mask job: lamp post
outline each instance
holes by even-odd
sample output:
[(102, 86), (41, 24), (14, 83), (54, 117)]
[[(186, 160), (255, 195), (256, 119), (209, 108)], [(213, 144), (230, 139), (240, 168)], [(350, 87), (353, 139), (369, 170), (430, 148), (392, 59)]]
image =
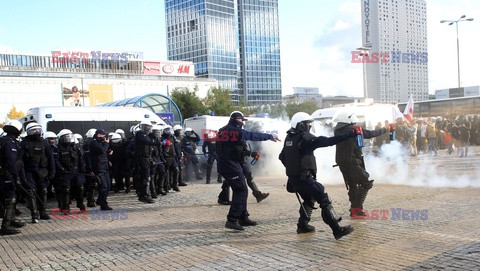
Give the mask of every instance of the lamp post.
[[(363, 72), (364, 90), (364, 98), (366, 99), (368, 98), (367, 85), (366, 68), (366, 63), (364, 59), (362, 57), (363, 67)], [(356, 49), (361, 52), (360, 56), (368, 56), (368, 51), (372, 48), (366, 47), (360, 47)]]
[(465, 19), (466, 15), (462, 15), (458, 20), (441, 20), (440, 23), (450, 23), (447, 25), (453, 25), (455, 22), (456, 28), (457, 46), (457, 59), (458, 77), (458, 87), (459, 89), (461, 84), (460, 81), (460, 73), (459, 48), (458, 28), (458, 23), (462, 21), (472, 21), (475, 19), (471, 18)]

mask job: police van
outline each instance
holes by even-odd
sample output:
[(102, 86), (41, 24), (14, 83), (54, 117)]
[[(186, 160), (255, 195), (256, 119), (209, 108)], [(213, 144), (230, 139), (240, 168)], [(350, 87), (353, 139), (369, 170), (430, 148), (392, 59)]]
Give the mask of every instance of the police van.
[(49, 106), (47, 107), (38, 107), (29, 109), (26, 114), (23, 120), (24, 127), (31, 122), (37, 122), (43, 127), (44, 131), (51, 131), (57, 133), (63, 129), (68, 129), (75, 133), (83, 135), (90, 129), (103, 129), (107, 132), (113, 132), (117, 129), (123, 129), (128, 136), (130, 128), (145, 119), (151, 120), (153, 124), (165, 125), (165, 122), (153, 112), (145, 108), (131, 107), (75, 107)]

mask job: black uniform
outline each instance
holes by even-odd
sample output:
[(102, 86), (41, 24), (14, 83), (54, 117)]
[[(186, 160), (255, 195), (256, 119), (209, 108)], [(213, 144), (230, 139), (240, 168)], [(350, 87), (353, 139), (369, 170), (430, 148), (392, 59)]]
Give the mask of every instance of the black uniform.
[(7, 134), (6, 136), (0, 137), (0, 200), (2, 200), (3, 207), (2, 218), (2, 223), (0, 231), (0, 235), (7, 235), (20, 233), (20, 231), (14, 228), (23, 226), (26, 224), (15, 221), (16, 190), (16, 187), (21, 185), (20, 180), (25, 178), (23, 169), (23, 165), (20, 155), (20, 148), (19, 143), (17, 140), (17, 136), (12, 134)]
[(177, 146), (175, 142), (175, 138), (171, 134), (167, 133), (162, 133), (162, 151), (166, 162), (165, 165), (167, 174), (165, 178), (164, 189), (167, 193), (171, 188), (175, 191), (180, 191), (178, 187), (179, 183), (179, 167), (177, 161), (179, 154), (177, 154), (176, 149)]
[(242, 165), (244, 161), (243, 149), (243, 145), (242, 141), (248, 141), (246, 140), (256, 141), (275, 140), (271, 134), (252, 132), (242, 129), (242, 124), (238, 122), (235, 118), (231, 118), (228, 124), (219, 130), (219, 138), (216, 151), (217, 155), (217, 167), (220, 174), (225, 178), (225, 182), (232, 188), (233, 192), (232, 200), (225, 227), (239, 230), (243, 230), (243, 226), (255, 225), (257, 224), (249, 219), (249, 214), (247, 210), (247, 206), (248, 190)]
[(58, 172), (56, 182), (55, 189), (59, 208), (64, 212), (70, 212), (70, 192), (71, 192), (76, 201), (77, 207), (81, 210), (85, 210), (85, 206), (83, 203), (83, 190), (85, 179), (83, 175), (86, 171), (86, 167), (83, 152), (77, 144), (66, 142), (60, 142), (57, 147), (58, 149), (58, 159), (57, 168)]
[(324, 189), (323, 185), (316, 181), (317, 170), (315, 157), (313, 153), (315, 149), (334, 145), (353, 137), (354, 135), (353, 129), (342, 135), (331, 137), (315, 136), (308, 132), (301, 131), (295, 128), (291, 128), (287, 133), (284, 145), (279, 157), (282, 163), (286, 168), (286, 175), (288, 176), (287, 191), (293, 193), (298, 193), (303, 200), (300, 210), (300, 216), (297, 226), (297, 233), (304, 233), (314, 231), (315, 227), (308, 225), (314, 206), (315, 201), (319, 203), (322, 211), (322, 218), (325, 223), (330, 226), (336, 239), (348, 234), (354, 229), (349, 226), (342, 228), (339, 224), (340, 218), (336, 217), (331, 201)]
[(126, 178), (125, 174), (127, 165), (127, 154), (126, 147), (127, 149), (127, 144), (126, 140), (122, 139), (121, 141), (117, 142), (110, 142), (110, 148), (113, 152), (110, 157), (110, 161), (112, 165), (111, 172), (111, 176), (115, 181), (114, 193), (118, 193), (120, 190), (124, 190), (124, 179)]
[(99, 138), (97, 134), (101, 134), (105, 135), (105, 132), (101, 130), (97, 130), (94, 135), (92, 140), (89, 145), (89, 157), (91, 169), (94, 174), (99, 182), (99, 190), (98, 197), (95, 203), (99, 204), (102, 210), (112, 210), (108, 205), (107, 199), (110, 189), (110, 178), (108, 172), (109, 167), (108, 164), (108, 152), (109, 144), (105, 140), (105, 138)]
[(183, 138), (182, 134), (179, 132), (182, 130), (176, 130), (175, 129), (173, 138), (174, 140), (174, 144), (176, 156), (176, 160), (178, 167), (178, 186), (187, 186), (187, 185), (184, 181), (184, 173), (183, 175), (184, 169), (182, 155), (181, 143)]
[[(212, 167), (216, 159), (216, 143), (215, 139), (208, 138), (208, 136), (205, 136), (205, 139), (202, 145), (202, 151), (207, 158), (206, 184), (210, 183)], [(217, 182), (220, 183), (222, 182), (220, 173), (217, 176)]]
[(135, 136), (135, 155), (138, 159), (139, 172), (140, 176), (140, 183), (141, 187), (139, 193), (139, 200), (148, 203), (153, 203), (150, 193), (151, 173), (151, 166), (153, 163), (152, 155), (154, 146), (159, 146), (160, 142), (150, 137), (143, 131), (138, 131)]
[[(348, 190), (349, 199), (351, 203), (351, 212), (361, 215), (361, 210), (363, 210), (363, 203), (367, 195), (368, 190), (373, 186), (373, 181), (368, 181), (369, 175), (365, 168), (362, 151), (359, 147), (355, 138), (351, 138), (336, 145), (336, 162), (339, 167)], [(341, 135), (352, 130), (354, 124), (338, 123), (334, 131), (334, 135)], [(367, 130), (363, 130), (363, 137), (366, 139), (376, 137), (386, 132), (386, 128), (382, 128), (374, 131)]]
[(191, 172), (191, 168), (192, 166), (197, 180), (202, 180), (198, 167), (199, 162), (196, 156), (196, 145), (200, 140), (199, 135), (193, 131), (192, 132), (193, 134), (184, 136), (181, 141), (181, 148), (184, 155), (185, 169), (185, 181), (189, 181)]
[(38, 134), (28, 136), (20, 143), (21, 147), (20, 149), (22, 158), (24, 163), (28, 197), (28, 204), (31, 211), (32, 218), (32, 222), (37, 223), (38, 218), (45, 219), (50, 219), (46, 212), (47, 191), (48, 179), (54, 178), (55, 174), (55, 163), (51, 149), (50, 144)]

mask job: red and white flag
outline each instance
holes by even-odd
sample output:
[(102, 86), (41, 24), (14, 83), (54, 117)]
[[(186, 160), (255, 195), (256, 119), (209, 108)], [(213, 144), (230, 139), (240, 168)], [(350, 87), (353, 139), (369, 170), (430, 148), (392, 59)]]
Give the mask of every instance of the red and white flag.
[(407, 119), (410, 123), (413, 119), (414, 107), (414, 103), (413, 98), (411, 95), (408, 101), (404, 111), (403, 114), (406, 120)]

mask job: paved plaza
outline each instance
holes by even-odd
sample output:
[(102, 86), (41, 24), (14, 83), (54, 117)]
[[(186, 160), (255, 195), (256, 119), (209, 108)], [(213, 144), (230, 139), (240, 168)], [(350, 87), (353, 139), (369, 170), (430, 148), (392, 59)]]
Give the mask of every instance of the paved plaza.
[[(294, 194), (287, 193), (285, 189), (286, 177), (260, 176), (255, 179), (262, 191), (270, 193), (270, 197), (258, 204), (250, 194), (248, 201), (251, 218), (259, 222), (258, 226), (248, 227), (243, 232), (235, 232), (224, 228), (228, 207), (216, 204), (220, 186), (217, 182), (208, 185), (200, 182), (191, 182), (179, 192), (158, 198), (155, 204), (140, 203), (133, 194), (111, 194), (110, 201), (114, 213), (101, 212), (90, 209), (87, 215), (71, 216), (69, 220), (53, 220), (27, 225), (19, 235), (0, 237), (0, 270), (186, 270), (420, 270), (424, 269), (467, 270), (480, 270), (480, 264), (480, 196), (480, 187), (451, 188), (412, 186), (384, 184), (377, 180), (367, 199), (365, 207), (369, 212), (368, 220), (351, 220), (348, 216), (349, 205), (345, 186), (340, 184), (326, 185), (326, 189), (332, 199), (338, 214), (343, 216), (342, 224), (351, 224), (356, 228), (352, 234), (336, 241), (329, 228), (322, 222), (320, 211), (315, 209), (311, 223), (318, 231), (308, 234), (296, 235), (296, 226), (299, 204)], [(437, 165), (438, 174), (450, 178), (461, 173), (477, 177), (480, 158), (478, 153), (466, 158), (446, 156), (442, 152), (441, 156), (430, 158), (432, 163)], [(22, 204), (22, 219), (29, 222), (29, 213)], [(410, 158), (409, 164), (415, 166), (415, 160), (424, 158)], [(49, 200), (49, 207), (55, 207), (55, 203)]]

